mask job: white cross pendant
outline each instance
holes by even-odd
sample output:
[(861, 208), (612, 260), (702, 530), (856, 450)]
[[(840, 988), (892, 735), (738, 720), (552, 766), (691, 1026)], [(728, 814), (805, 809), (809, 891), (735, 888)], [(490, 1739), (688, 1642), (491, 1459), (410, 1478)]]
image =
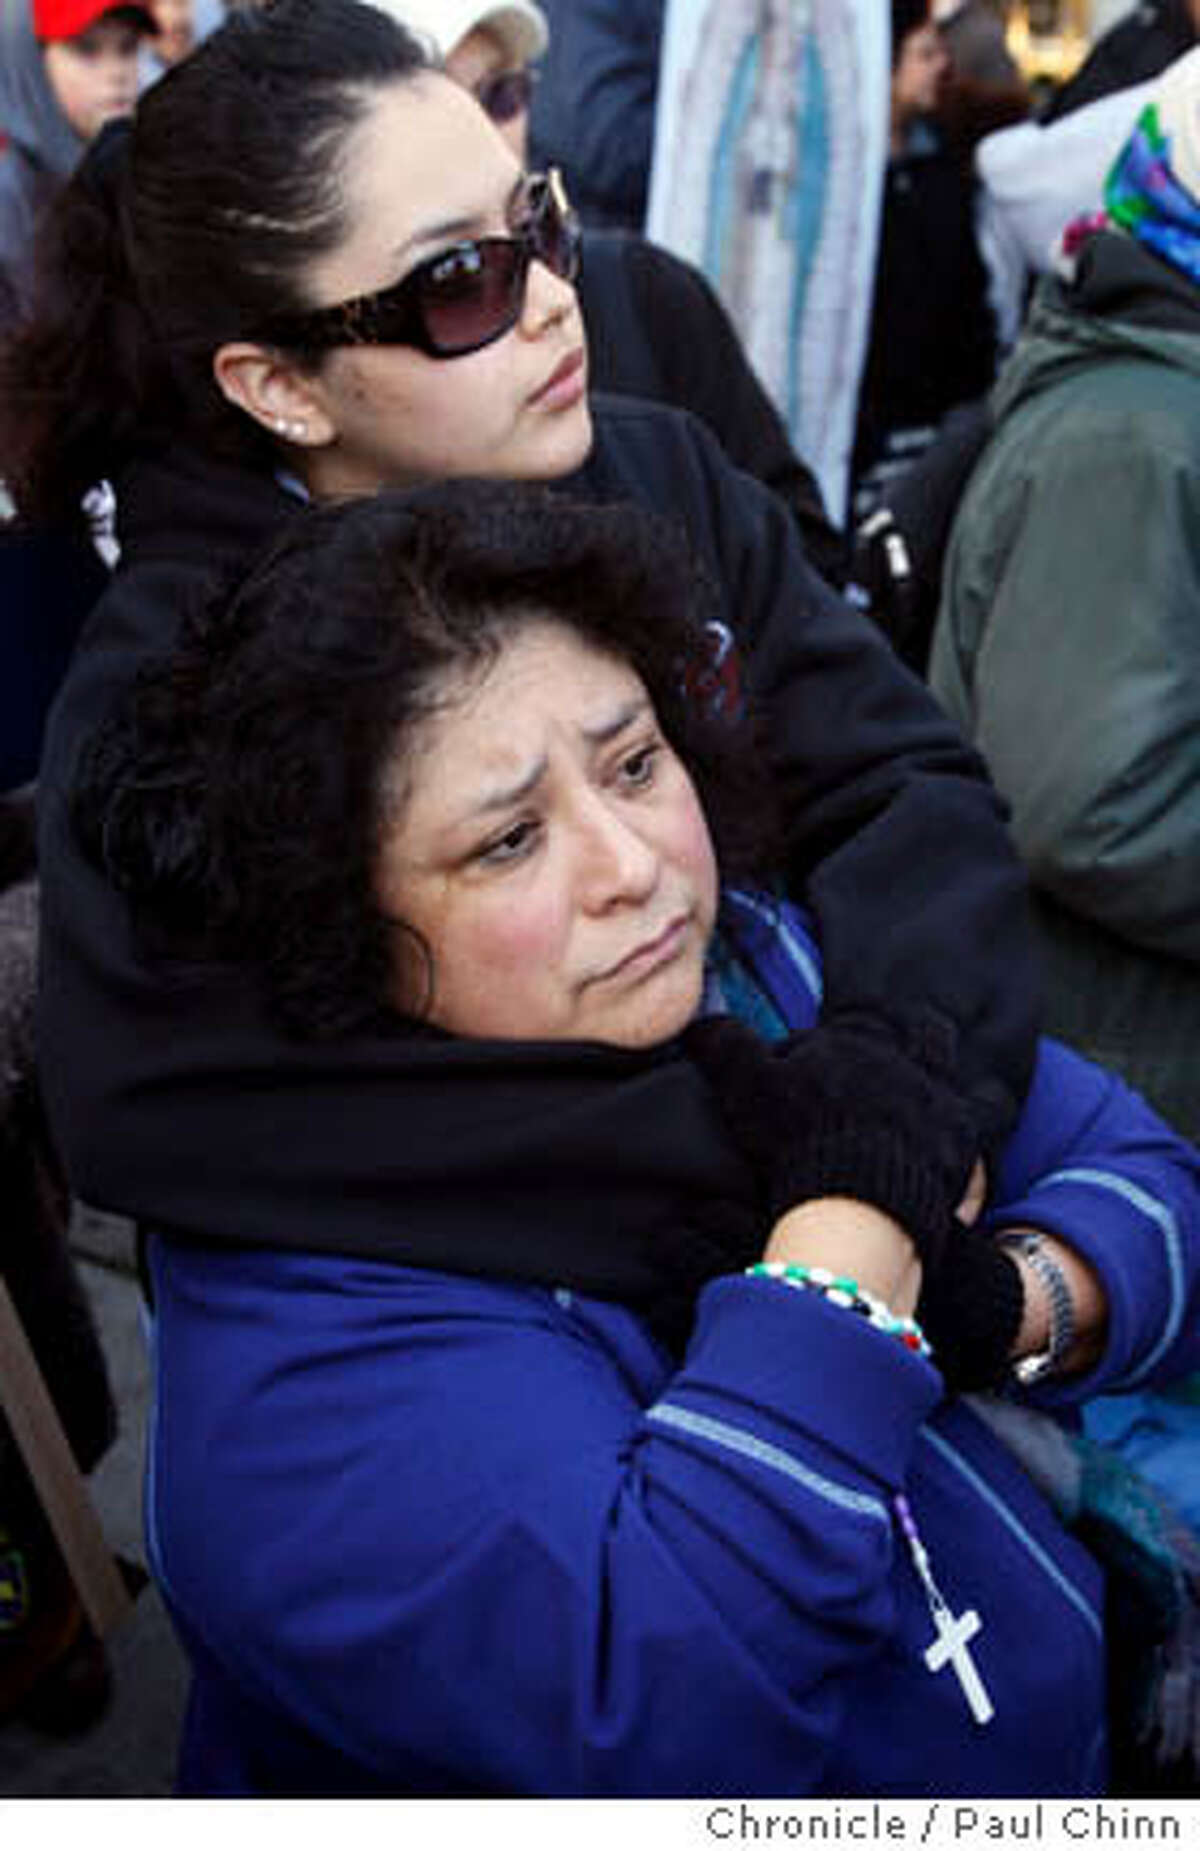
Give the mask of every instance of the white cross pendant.
[(953, 1668), (975, 1721), (982, 1726), (988, 1723), (994, 1715), (994, 1708), (969, 1652), (969, 1642), (981, 1631), (982, 1623), (976, 1610), (967, 1609), (956, 1619), (946, 1606), (939, 1604), (933, 1607), (933, 1616), (938, 1635), (923, 1654), (930, 1673), (936, 1673), (949, 1663)]

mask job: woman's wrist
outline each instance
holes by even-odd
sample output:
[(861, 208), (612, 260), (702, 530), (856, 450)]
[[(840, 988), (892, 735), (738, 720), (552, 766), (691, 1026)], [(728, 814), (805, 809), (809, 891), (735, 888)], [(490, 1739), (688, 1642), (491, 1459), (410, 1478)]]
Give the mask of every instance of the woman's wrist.
[(877, 1207), (846, 1197), (826, 1197), (807, 1201), (787, 1211), (777, 1222), (763, 1252), (764, 1262), (791, 1265), (820, 1266), (853, 1277), (864, 1290), (881, 1300), (900, 1317), (912, 1316), (920, 1289), (921, 1267), (913, 1244), (901, 1225)]
[(817, 1295), (833, 1306), (863, 1318), (875, 1329), (901, 1342), (909, 1350), (928, 1359), (933, 1353), (920, 1325), (913, 1317), (897, 1315), (883, 1300), (864, 1288), (858, 1280), (820, 1265), (763, 1261), (746, 1268), (746, 1277), (764, 1278), (800, 1292)]
[[(1070, 1341), (1061, 1356), (1055, 1359), (1053, 1373), (1060, 1375), (1078, 1373), (1091, 1366), (1102, 1348), (1107, 1319), (1107, 1301), (1102, 1283), (1094, 1268), (1074, 1249), (1051, 1234), (1024, 1226), (1003, 1229), (999, 1236), (1020, 1271), (1023, 1294), (1023, 1312), (1010, 1357), (1013, 1363), (1051, 1354), (1065, 1314), (1070, 1323)], [(1031, 1237), (1041, 1250), (1042, 1260), (1022, 1249), (1021, 1242)], [(1056, 1295), (1066, 1293), (1067, 1306), (1056, 1307)]]

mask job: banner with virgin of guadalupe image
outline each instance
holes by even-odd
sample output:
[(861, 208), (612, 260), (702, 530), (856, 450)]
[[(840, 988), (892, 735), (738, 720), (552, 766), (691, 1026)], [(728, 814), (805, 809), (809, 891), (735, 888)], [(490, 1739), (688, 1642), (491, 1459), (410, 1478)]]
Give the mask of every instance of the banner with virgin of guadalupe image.
[(890, 13), (883, 0), (666, 0), (647, 235), (699, 266), (714, 285), (735, 322), (756, 371), (784, 418), (794, 445), (820, 482), (829, 515), (839, 524), (845, 519), (858, 390), (869, 327), (888, 136)]

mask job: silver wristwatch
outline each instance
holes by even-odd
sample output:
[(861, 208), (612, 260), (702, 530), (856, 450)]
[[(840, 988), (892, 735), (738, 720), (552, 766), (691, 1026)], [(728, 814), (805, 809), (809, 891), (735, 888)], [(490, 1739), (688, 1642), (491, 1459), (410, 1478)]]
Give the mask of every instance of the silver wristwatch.
[(1029, 1387), (1057, 1372), (1074, 1343), (1076, 1334), (1074, 1305), (1065, 1274), (1045, 1245), (1041, 1235), (1033, 1231), (1001, 1236), (1000, 1244), (1024, 1256), (1046, 1288), (1050, 1309), (1050, 1330), (1048, 1346), (1043, 1350), (1021, 1358), (1013, 1365), (1012, 1376), (1023, 1387)]

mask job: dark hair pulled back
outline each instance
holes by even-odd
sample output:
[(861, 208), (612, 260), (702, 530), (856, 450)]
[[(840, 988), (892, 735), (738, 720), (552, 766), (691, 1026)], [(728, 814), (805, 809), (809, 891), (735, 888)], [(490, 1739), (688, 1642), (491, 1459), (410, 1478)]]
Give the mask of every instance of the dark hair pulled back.
[(402, 921), (382, 916), (374, 885), (380, 849), (422, 759), (413, 755), (423, 721), (531, 620), (554, 618), (590, 645), (631, 665), (650, 693), (661, 727), (697, 784), (725, 879), (760, 875), (773, 863), (775, 804), (752, 720), (714, 674), (714, 593), (675, 531), (632, 505), (586, 506), (536, 486), (462, 480), (305, 509), (244, 580), (193, 613), (172, 652), (149, 665), (86, 750), (73, 796), (74, 819), (86, 853), (128, 897), (147, 944), (169, 957), (225, 962), (252, 969), (277, 1020), (303, 1037), (337, 1034), (376, 1020), (389, 1009), (401, 957), (419, 1016), (430, 953)]
[(31, 313), (0, 354), (0, 470), (22, 514), (33, 520), (73, 521), (88, 487), (117, 473), (127, 454), (186, 432), (219, 453), (262, 457), (269, 442), (249, 418), (226, 403), (212, 379), (211, 358), (223, 342), (245, 336), (270, 314), (311, 306), (301, 282), (310, 262), (335, 246), (344, 230), (342, 149), (376, 92), (427, 67), (419, 45), (388, 15), (357, 0), (272, 0), (267, 6), (243, 8), (144, 94), (132, 123), (99, 136), (47, 215), (37, 250)]

